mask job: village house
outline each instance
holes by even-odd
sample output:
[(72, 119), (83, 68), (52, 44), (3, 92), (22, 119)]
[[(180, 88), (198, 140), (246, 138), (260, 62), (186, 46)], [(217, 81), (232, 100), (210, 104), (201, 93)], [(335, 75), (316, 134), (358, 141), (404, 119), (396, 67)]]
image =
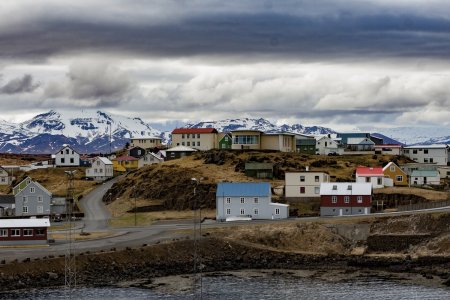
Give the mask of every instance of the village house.
[(131, 148), (128, 151), (128, 155), (137, 158), (139, 158), (145, 155), (147, 151), (145, 149), (138, 146)]
[(408, 177), (406, 173), (398, 166), (393, 162), (389, 162), (384, 168), (383, 166), (383, 173), (385, 177), (385, 183), (388, 177), (392, 182), (394, 186), (407, 186), (408, 184)]
[(113, 177), (113, 164), (108, 158), (104, 157), (97, 157), (93, 160), (92, 165), (93, 166), (87, 169), (86, 170), (86, 177), (92, 179), (96, 181), (103, 181)]
[(80, 154), (76, 151), (70, 146), (68, 145), (64, 145), (62, 149), (55, 153), (55, 165), (58, 166), (72, 167), (76, 166), (80, 166)]
[(162, 139), (158, 137), (140, 137), (138, 138), (131, 138), (130, 141), (130, 147), (139, 147), (144, 149), (157, 148), (161, 148), (162, 146)]
[(193, 153), (197, 151), (198, 150), (185, 146), (179, 146), (171, 148), (170, 148), (165, 151), (166, 156), (165, 159), (166, 160), (171, 160), (181, 158), (186, 156), (190, 156)]
[(235, 130), (231, 132), (232, 140), (232, 149), (237, 150), (251, 150), (249, 149), (258, 150), (271, 150), (285, 152), (296, 152), (296, 145), (295, 134), (287, 133), (271, 133), (267, 134), (261, 131), (257, 130)]
[(245, 149), (246, 150), (252, 149), (253, 150), (260, 150), (261, 148), (261, 137), (263, 134), (263, 132), (258, 130), (235, 130), (231, 132), (232, 138), (232, 149), (237, 150)]
[(266, 163), (252, 162), (248, 162), (246, 163), (245, 164), (245, 172), (246, 176), (252, 177), (260, 179), (272, 179), (273, 177), (273, 163)]
[(230, 183), (218, 183), (216, 193), (216, 221), (229, 221), (243, 218), (252, 219), (284, 219), (289, 217), (289, 205), (271, 202), (271, 184), (266, 182)]
[(425, 145), (409, 146), (403, 147), (403, 154), (409, 158), (419, 163), (433, 163), (437, 165), (447, 166), (448, 162), (448, 145), (442, 144), (436, 144), (434, 145)]
[(348, 137), (347, 140), (346, 145), (346, 149), (351, 151), (358, 152), (370, 151), (371, 152), (375, 150), (375, 144), (370, 138), (366, 137)]
[(288, 201), (303, 200), (312, 200), (320, 198), (320, 184), (324, 182), (330, 182), (330, 177), (327, 173), (321, 172), (317, 172), (305, 171), (303, 172), (285, 172), (285, 196)]
[(302, 134), (297, 134), (295, 135), (296, 141), (296, 152), (303, 154), (307, 154), (314, 155), (316, 152), (316, 140), (314, 136), (310, 136)]
[(10, 185), (14, 179), (14, 177), (9, 174), (9, 172), (2, 167), (0, 165), (0, 185)]
[(230, 134), (228, 133), (218, 133), (218, 141), (219, 149), (231, 149), (232, 147), (232, 138)]
[(440, 183), (440, 176), (438, 171), (434, 170), (413, 170), (411, 174), (409, 180), (410, 178), (410, 185), (418, 186), (425, 185), (439, 185)]
[(138, 161), (138, 168), (140, 168), (147, 165), (156, 164), (164, 162), (164, 159), (157, 155), (157, 154), (150, 152), (147, 153), (139, 158)]
[(138, 158), (137, 158), (130, 156), (121, 156), (115, 158), (111, 160), (113, 164), (113, 170), (116, 172), (125, 172), (138, 169)]
[(351, 215), (370, 214), (372, 203), (372, 183), (336, 182), (333, 183), (322, 183), (320, 187), (321, 204), (320, 211), (320, 216), (334, 216)]
[(361, 167), (357, 167), (355, 176), (356, 180), (356, 182), (361, 183), (365, 182), (366, 183), (371, 183), (374, 189), (379, 188), (383, 188), (385, 185), (385, 176), (383, 172), (383, 168), (381, 167), (363, 167), (359, 166)]
[(32, 180), (29, 176), (23, 180), (17, 185), (13, 189), (13, 193), (15, 197), (15, 216), (43, 216), (50, 215), (50, 206), (52, 195), (49, 191), (37, 182)]
[(0, 246), (31, 245), (47, 244), (47, 228), (50, 227), (50, 220), (47, 218), (32, 218), (28, 219), (0, 219)]
[(177, 128), (172, 131), (172, 146), (184, 146), (191, 147), (198, 150), (204, 151), (218, 148), (218, 131), (213, 128)]
[(335, 138), (332, 138), (331, 135), (327, 135), (323, 136), (320, 136), (316, 138), (316, 154), (321, 155), (326, 155), (335, 154), (339, 155), (343, 154), (344, 150), (341, 146), (340, 143), (339, 139)]

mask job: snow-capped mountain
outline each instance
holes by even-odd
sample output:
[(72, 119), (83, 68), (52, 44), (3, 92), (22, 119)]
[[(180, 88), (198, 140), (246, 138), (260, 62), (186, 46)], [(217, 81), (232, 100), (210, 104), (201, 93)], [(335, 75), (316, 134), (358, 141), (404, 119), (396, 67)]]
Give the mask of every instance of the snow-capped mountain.
[(160, 136), (161, 132), (153, 128), (138, 118), (130, 118), (114, 115), (99, 111), (87, 110), (83, 110), (80, 112), (59, 112), (53, 110), (36, 116), (30, 120), (17, 124), (0, 121), (0, 152), (25, 153), (53, 153), (57, 151), (61, 148), (63, 144), (69, 144), (82, 153), (97, 153), (101, 152), (105, 153), (110, 151), (110, 141), (111, 143), (111, 150), (122, 149), (125, 144), (131, 138)]
[(306, 127), (299, 124), (289, 125), (283, 124), (285, 125), (278, 126), (272, 123), (265, 119), (261, 118), (257, 119), (247, 118), (243, 118), (241, 119), (227, 119), (218, 121), (214, 121), (194, 123), (187, 124), (186, 127), (191, 128), (214, 128), (221, 132), (229, 132), (233, 130), (259, 130), (268, 133), (282, 132), (286, 132), (306, 134), (317, 135), (321, 134), (336, 133), (332, 129), (318, 126)]
[(434, 144), (450, 144), (450, 126), (444, 126), (440, 127), (432, 126), (434, 127), (428, 126), (430, 127), (404, 127), (390, 128), (374, 129), (373, 132), (378, 132), (388, 137), (408, 145), (412, 145), (423, 144), (427, 145)]

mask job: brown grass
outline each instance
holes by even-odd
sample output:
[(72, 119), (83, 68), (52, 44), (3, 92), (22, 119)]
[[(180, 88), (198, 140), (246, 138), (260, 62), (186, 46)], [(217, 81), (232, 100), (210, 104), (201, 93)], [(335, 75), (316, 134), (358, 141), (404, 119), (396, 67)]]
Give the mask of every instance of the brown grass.
[(411, 194), (419, 196), (431, 201), (443, 201), (448, 199), (448, 193), (446, 192), (440, 191), (436, 191), (427, 189), (412, 187), (387, 187), (389, 188), (375, 189), (374, 190), (374, 194), (382, 193), (385, 194)]

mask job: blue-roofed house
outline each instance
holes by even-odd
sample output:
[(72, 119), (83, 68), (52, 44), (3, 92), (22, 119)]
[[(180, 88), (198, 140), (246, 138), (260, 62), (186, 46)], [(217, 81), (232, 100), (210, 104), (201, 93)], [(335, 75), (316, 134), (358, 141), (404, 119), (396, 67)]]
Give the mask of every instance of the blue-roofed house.
[(289, 215), (289, 205), (285, 204), (275, 203), (271, 202), (271, 185), (267, 182), (252, 182), (242, 183), (244, 182), (232, 183), (217, 183), (216, 200), (216, 221), (227, 221), (236, 220), (244, 218), (257, 219), (286, 219)]

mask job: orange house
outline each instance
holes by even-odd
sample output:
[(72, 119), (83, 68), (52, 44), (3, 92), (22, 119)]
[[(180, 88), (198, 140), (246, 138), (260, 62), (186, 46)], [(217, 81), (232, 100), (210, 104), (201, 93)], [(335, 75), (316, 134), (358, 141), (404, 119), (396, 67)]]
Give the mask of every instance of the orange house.
[(383, 173), (385, 177), (390, 178), (394, 181), (393, 182), (394, 186), (407, 186), (408, 184), (407, 178), (407, 174), (398, 166), (394, 163), (393, 162), (389, 162), (383, 169)]

